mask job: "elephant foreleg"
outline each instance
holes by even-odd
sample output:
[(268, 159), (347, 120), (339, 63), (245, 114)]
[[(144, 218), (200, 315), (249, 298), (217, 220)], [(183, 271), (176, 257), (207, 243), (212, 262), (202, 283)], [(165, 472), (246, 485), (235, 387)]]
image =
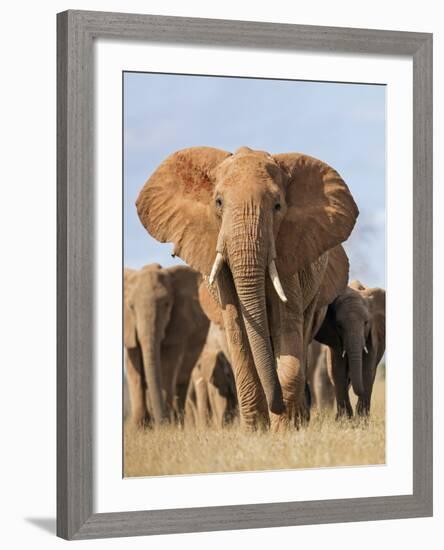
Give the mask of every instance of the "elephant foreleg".
[(131, 422), (137, 425), (142, 426), (149, 422), (149, 417), (145, 397), (145, 386), (146, 386), (143, 373), (141, 350), (137, 347), (135, 348), (128, 348), (126, 351), (126, 370), (128, 385), (128, 389), (131, 407)]
[(333, 383), (332, 383), (328, 374), (325, 355), (325, 351), (323, 349), (321, 355), (319, 358), (318, 365), (315, 372), (314, 383), (316, 398), (319, 410), (332, 410), (334, 405), (335, 397), (335, 391)]
[(339, 419), (344, 416), (351, 417), (353, 416), (353, 410), (350, 402), (349, 393), (349, 385), (347, 368), (346, 363), (346, 359), (341, 357), (338, 353), (329, 348), (327, 352), (327, 359), (330, 363), (329, 369), (331, 371), (334, 385), (337, 408), (337, 413), (336, 418)]
[(225, 420), (225, 416), (227, 409), (227, 399), (220, 395), (216, 387), (210, 384), (208, 391), (211, 412), (212, 422), (215, 427), (219, 428), (223, 427)]
[(187, 391), (185, 402), (184, 413), (184, 425), (187, 427), (196, 426), (197, 424), (196, 394), (195, 390), (194, 381), (191, 377)]
[(356, 406), (356, 414), (361, 417), (368, 417), (370, 413), (371, 399), (371, 392), (364, 392), (364, 394), (358, 398), (358, 400)]
[(294, 278), (284, 280), (288, 300), (288, 304), (284, 306), (275, 296), (267, 281), (268, 286), (267, 290), (270, 294), (269, 305), (270, 324), (274, 351), (277, 359), (277, 372), (282, 389), (285, 408), (284, 414), (279, 415), (271, 415), (272, 430), (276, 431), (290, 426), (297, 427), (309, 419), (309, 409), (307, 401), (306, 382), (306, 355), (308, 350), (304, 344), (303, 300), (299, 287), (296, 283)]
[(196, 402), (197, 416), (197, 425), (201, 428), (205, 428), (209, 423), (209, 412), (210, 408), (209, 403), (207, 387), (207, 384), (205, 380), (202, 376), (198, 376), (195, 381)]
[(370, 354), (363, 359), (363, 387), (364, 391), (363, 395), (359, 397), (356, 406), (356, 413), (358, 416), (367, 417), (370, 413), (371, 399), (376, 372), (376, 367), (375, 362), (376, 358), (373, 349), (371, 349)]
[(284, 427), (294, 426), (299, 427), (301, 423), (307, 421), (309, 417), (309, 411), (307, 406), (305, 388), (306, 379), (304, 366), (303, 353), (301, 342), (301, 338), (293, 333), (282, 335), (280, 353), (277, 360), (279, 379), (282, 389), (285, 406), (285, 412), (280, 415), (271, 414), (271, 420), (272, 430), (277, 431)]
[(271, 424), (274, 432), (290, 426), (298, 427), (309, 418), (309, 411), (306, 396), (306, 373), (303, 340), (303, 324), (301, 320), (300, 310), (288, 309), (279, 324), (273, 328), (273, 335), (274, 347), (277, 359), (277, 372), (282, 389), (285, 408), (284, 414), (279, 415), (271, 415)]
[(177, 393), (177, 382), (182, 365), (185, 352), (185, 345), (170, 346), (162, 346), (161, 356), (162, 368), (162, 388), (168, 412), (172, 421), (178, 421), (182, 419), (183, 415), (183, 406), (181, 407), (178, 402)]

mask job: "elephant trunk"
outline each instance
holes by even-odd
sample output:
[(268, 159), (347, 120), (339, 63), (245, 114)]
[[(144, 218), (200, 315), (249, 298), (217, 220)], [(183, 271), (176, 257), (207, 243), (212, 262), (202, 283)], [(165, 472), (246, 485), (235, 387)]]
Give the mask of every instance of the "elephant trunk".
[(151, 337), (146, 332), (141, 342), (143, 356), (144, 370), (148, 391), (151, 408), (151, 412), (154, 418), (155, 424), (161, 424), (167, 420), (167, 415), (165, 403), (162, 392), (161, 375), (160, 346), (155, 337)]
[(364, 392), (363, 387), (363, 364), (362, 357), (363, 349), (360, 343), (360, 336), (356, 336), (351, 339), (352, 342), (346, 348), (348, 360), (349, 373), (354, 393), (358, 396), (362, 396)]
[[(282, 391), (277, 372), (275, 357), (272, 348), (266, 307), (265, 290), (265, 278), (268, 255), (267, 240), (266, 236), (261, 235), (262, 227), (258, 219), (253, 219), (247, 224), (248, 232), (232, 239), (228, 246), (228, 258), (240, 306), (241, 313), (254, 362), (267, 402), (269, 410), (276, 414), (281, 414), (284, 410), (284, 405)], [(241, 225), (245, 227), (245, 222)]]

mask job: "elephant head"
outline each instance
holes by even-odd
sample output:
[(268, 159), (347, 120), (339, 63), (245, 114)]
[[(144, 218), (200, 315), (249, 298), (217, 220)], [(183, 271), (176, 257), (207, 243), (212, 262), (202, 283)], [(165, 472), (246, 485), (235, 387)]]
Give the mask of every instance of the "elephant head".
[(376, 367), (381, 359), (385, 349), (385, 290), (378, 288), (368, 288), (358, 281), (352, 281), (348, 287), (341, 293), (329, 307), (323, 324), (316, 336), (316, 340), (328, 345), (335, 351), (348, 366), (348, 372), (354, 392), (361, 400), (369, 393), (368, 387), (372, 386)]
[(160, 362), (161, 343), (168, 325), (174, 302), (174, 291), (170, 275), (157, 264), (151, 264), (138, 271), (125, 269), (124, 278), (124, 346), (130, 349), (139, 346), (141, 350), (145, 377), (153, 416), (156, 423), (160, 423), (167, 419), (167, 413), (162, 393)]
[(285, 303), (287, 299), (280, 277), (289, 276), (309, 265), (325, 252), (347, 239), (355, 223), (358, 211), (347, 186), (335, 170), (319, 160), (297, 153), (272, 155), (242, 147), (233, 154), (209, 147), (197, 147), (178, 151), (166, 159), (149, 179), (141, 191), (136, 203), (139, 217), (148, 232), (159, 241), (174, 243), (174, 253), (205, 276), (210, 285), (216, 282), (222, 266), (230, 271), (246, 335), (259, 379), (264, 391), (270, 411), (280, 414), (284, 408), (282, 389), (279, 382), (267, 318), (265, 287), (266, 277), (270, 277), (280, 299)]

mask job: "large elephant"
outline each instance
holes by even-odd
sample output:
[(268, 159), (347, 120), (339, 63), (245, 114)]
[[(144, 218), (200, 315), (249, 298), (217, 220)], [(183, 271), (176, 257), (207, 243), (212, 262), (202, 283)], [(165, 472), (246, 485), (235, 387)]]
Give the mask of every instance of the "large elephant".
[(210, 425), (221, 427), (233, 420), (236, 414), (237, 404), (236, 390), (233, 373), (227, 355), (225, 332), (222, 327), (212, 322), (209, 329), (206, 343), (198, 360), (192, 371), (185, 404), (185, 425), (192, 425), (200, 427)]
[(177, 417), (181, 415), (191, 371), (204, 345), (208, 329), (209, 323), (199, 304), (198, 296), (199, 274), (187, 266), (177, 266), (163, 269), (159, 264), (150, 264), (139, 270), (124, 269), (124, 343), (126, 350), (126, 371), (131, 407), (131, 420), (137, 424), (162, 423), (173, 416)]
[(331, 379), (334, 383), (338, 416), (352, 416), (353, 412), (349, 397), (349, 391), (350, 381), (354, 392), (358, 397), (356, 409), (357, 415), (366, 416), (370, 413), (371, 397), (376, 371), (385, 351), (385, 290), (378, 288), (369, 288), (357, 281), (353, 281), (334, 301), (329, 307), (323, 323), (315, 339), (330, 347), (327, 363)]
[(232, 153), (209, 147), (195, 147), (175, 152), (160, 165), (141, 190), (136, 203), (139, 217), (148, 232), (159, 241), (174, 243), (174, 253), (202, 273), (210, 291), (221, 309), (236, 385), (242, 424), (251, 428), (272, 422), (275, 429), (282, 425), (297, 424), (306, 414), (305, 391), (305, 357), (308, 344), (322, 321), (327, 306), (348, 283), (348, 261), (340, 243), (347, 239), (355, 224), (358, 210), (348, 188), (336, 171), (321, 161), (298, 153), (272, 155), (243, 147)]

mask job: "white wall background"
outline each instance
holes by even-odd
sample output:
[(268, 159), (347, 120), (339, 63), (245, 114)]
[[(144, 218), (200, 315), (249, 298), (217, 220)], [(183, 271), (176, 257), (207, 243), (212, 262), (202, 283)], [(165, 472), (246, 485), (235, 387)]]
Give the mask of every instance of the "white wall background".
[[(78, 0), (72, 3), (59, 0), (48, 0), (37, 3), (26, 1), (4, 4), (2, 8), (1, 56), (2, 74), (0, 90), (1, 167), (1, 192), (0, 209), (2, 265), (0, 287), (1, 291), (2, 379), (0, 401), (2, 425), (1, 434), (1, 541), (4, 548), (20, 548), (30, 544), (34, 549), (60, 547), (65, 543), (54, 536), (55, 524), (55, 264), (55, 135), (56, 111), (55, 60), (55, 13), (70, 8), (279, 22), (434, 32), (435, 39), (435, 213), (443, 206), (443, 194), (437, 185), (444, 177), (442, 153), (444, 124), (441, 98), (444, 92), (444, 26), (440, 17), (440, 3), (435, 0), (410, 1), (366, 0), (362, 2), (350, 0), (312, 0), (307, 3), (279, 0), (263, 3), (232, 0), (209, 2), (202, 0), (152, 0), (148, 2), (132, 0)], [(197, 549), (251, 546), (262, 548), (287, 544), (295, 548), (328, 546), (333, 550), (359, 545), (361, 550), (393, 544), (404, 549), (423, 547), (439, 548), (444, 530), (443, 489), (437, 457), (442, 460), (443, 409), (437, 397), (443, 390), (443, 375), (435, 368), (435, 517), (426, 519), (195, 534), (82, 542), (82, 548), (119, 548), (124, 546), (172, 549), (178, 546)], [(437, 254), (442, 223), (435, 214), (436, 226), (435, 260), (436, 282), (444, 277), (442, 260)], [(438, 341), (443, 316), (436, 312), (435, 342), (437, 367), (442, 361)], [(442, 287), (436, 284), (435, 312), (444, 305)]]

